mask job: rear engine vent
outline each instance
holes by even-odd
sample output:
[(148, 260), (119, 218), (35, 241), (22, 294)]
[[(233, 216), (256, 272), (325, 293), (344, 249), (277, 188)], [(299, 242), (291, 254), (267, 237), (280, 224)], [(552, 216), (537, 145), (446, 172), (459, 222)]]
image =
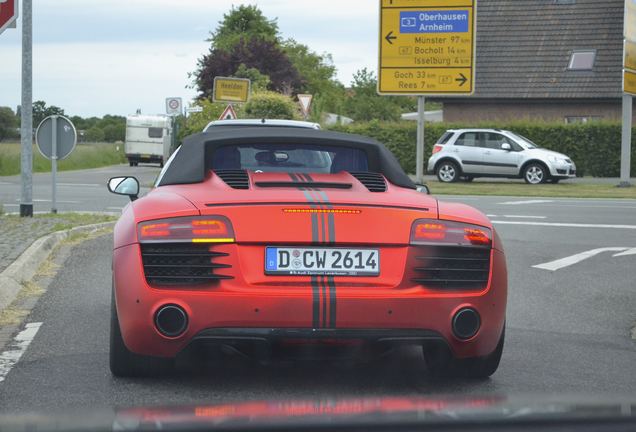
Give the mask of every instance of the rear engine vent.
[(215, 170), (215, 174), (219, 176), (226, 184), (235, 189), (249, 189), (249, 176), (245, 170)]
[(489, 278), (491, 249), (485, 248), (450, 246), (423, 246), (416, 249), (417, 266), (414, 270), (416, 275), (413, 281), (431, 289), (458, 289), (481, 290), (486, 288)]
[(231, 268), (231, 265), (213, 262), (229, 255), (225, 253), (212, 251), (210, 245), (189, 243), (149, 243), (140, 245), (145, 276), (149, 285), (188, 285), (209, 284), (222, 279), (230, 279), (234, 277), (217, 273), (218, 270)]
[(350, 174), (363, 184), (369, 191), (374, 192), (386, 192), (387, 187), (386, 182), (384, 178), (381, 174), (370, 172), (350, 172)]

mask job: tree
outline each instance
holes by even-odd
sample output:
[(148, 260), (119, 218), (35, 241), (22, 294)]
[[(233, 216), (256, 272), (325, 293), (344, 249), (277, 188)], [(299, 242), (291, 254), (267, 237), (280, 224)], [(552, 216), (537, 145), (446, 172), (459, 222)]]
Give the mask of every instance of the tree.
[(388, 121), (398, 121), (402, 112), (412, 110), (411, 106), (414, 102), (412, 98), (404, 97), (381, 96), (377, 94), (377, 79), (374, 73), (365, 68), (354, 73), (351, 89), (351, 94), (347, 96), (344, 105), (344, 114), (352, 118), (357, 121), (381, 120)]
[(299, 43), (292, 39), (287, 39), (282, 45), (284, 50), (297, 70), (303, 82), (300, 92), (312, 94), (314, 96), (312, 113), (319, 119), (321, 113), (325, 111), (329, 112), (338, 113), (342, 112), (342, 106), (345, 96), (345, 91), (344, 87), (336, 78), (336, 68), (334, 64), (331, 55), (327, 53), (320, 55), (310, 50), (308, 46)]
[(290, 97), (273, 92), (262, 92), (260, 93), (255, 93), (244, 107), (245, 115), (249, 118), (261, 119), (265, 118), (270, 119), (299, 119), (298, 106)]
[(33, 102), (33, 125), (35, 128), (47, 117), (53, 115), (64, 115), (64, 111), (63, 109), (53, 105), (47, 107), (45, 102), (40, 100)]
[(85, 141), (88, 142), (103, 142), (105, 138), (105, 135), (103, 130), (95, 126), (88, 129), (85, 133)]
[(255, 68), (260, 74), (268, 76), (271, 82), (267, 89), (287, 94), (291, 94), (294, 90), (299, 89), (302, 83), (298, 72), (282, 49), (276, 43), (262, 39), (253, 39), (246, 41), (242, 39), (231, 51), (216, 49), (211, 49), (209, 53), (198, 61), (198, 69), (195, 73), (197, 87), (200, 93), (200, 97), (212, 98), (214, 78), (218, 76), (233, 76), (242, 64), (246, 69)]
[(211, 33), (208, 42), (212, 42), (212, 48), (230, 51), (240, 42), (245, 42), (254, 39), (258, 39), (270, 42), (276, 43), (278, 39), (278, 26), (275, 20), (268, 20), (256, 5), (242, 5), (237, 8), (233, 6), (230, 12), (224, 15), (223, 20), (219, 22), (217, 29)]
[(118, 124), (113, 123), (108, 125), (103, 128), (104, 140), (107, 142), (125, 141), (126, 129), (125, 124), (117, 123)]
[(16, 116), (11, 108), (7, 107), (0, 107), (0, 141), (7, 139), (13, 139), (18, 137), (16, 130), (19, 124)]
[(233, 75), (233, 77), (240, 78), (249, 79), (251, 82), (251, 90), (255, 92), (261, 91), (265, 91), (271, 85), (271, 81), (269, 76), (260, 73), (258, 69), (254, 68), (247, 68), (246, 64), (241, 64), (237, 70)]

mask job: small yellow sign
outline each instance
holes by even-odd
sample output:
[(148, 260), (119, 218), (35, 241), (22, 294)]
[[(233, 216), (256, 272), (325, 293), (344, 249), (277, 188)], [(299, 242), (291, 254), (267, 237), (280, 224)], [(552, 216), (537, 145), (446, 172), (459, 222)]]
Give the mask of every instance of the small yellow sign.
[(213, 102), (240, 103), (245, 103), (249, 99), (251, 83), (249, 79), (234, 78), (228, 77), (215, 77), (214, 81), (213, 98)]
[(627, 94), (631, 94), (632, 96), (636, 96), (636, 71), (624, 70), (623, 87), (623, 91)]
[(378, 93), (383, 94), (440, 95), (469, 95), (474, 92), (476, 24), (476, 0), (380, 0), (380, 19)]

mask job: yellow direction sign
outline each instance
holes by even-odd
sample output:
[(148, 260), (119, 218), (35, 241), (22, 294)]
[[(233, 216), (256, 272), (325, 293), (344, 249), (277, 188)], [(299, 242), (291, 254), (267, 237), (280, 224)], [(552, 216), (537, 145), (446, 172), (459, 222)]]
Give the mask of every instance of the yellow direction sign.
[(623, 85), (623, 89), (624, 93), (631, 94), (632, 96), (636, 96), (636, 71), (624, 70)]
[(239, 103), (247, 102), (250, 92), (250, 87), (251, 83), (249, 79), (234, 78), (226, 77), (215, 77), (214, 81), (213, 96), (213, 101), (216, 102)]
[(636, 70), (636, 42), (626, 40), (624, 44), (624, 68)]
[(476, 0), (380, 0), (380, 29), (378, 93), (383, 94), (440, 95), (469, 95), (474, 93), (476, 24)]

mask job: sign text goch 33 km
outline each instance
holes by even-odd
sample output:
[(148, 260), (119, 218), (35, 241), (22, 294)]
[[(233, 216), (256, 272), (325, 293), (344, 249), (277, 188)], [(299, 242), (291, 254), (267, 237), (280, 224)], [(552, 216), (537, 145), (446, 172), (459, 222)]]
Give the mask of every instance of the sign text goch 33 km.
[(378, 93), (385, 94), (438, 95), (469, 95), (474, 93), (476, 21), (476, 0), (380, 0), (380, 33)]

